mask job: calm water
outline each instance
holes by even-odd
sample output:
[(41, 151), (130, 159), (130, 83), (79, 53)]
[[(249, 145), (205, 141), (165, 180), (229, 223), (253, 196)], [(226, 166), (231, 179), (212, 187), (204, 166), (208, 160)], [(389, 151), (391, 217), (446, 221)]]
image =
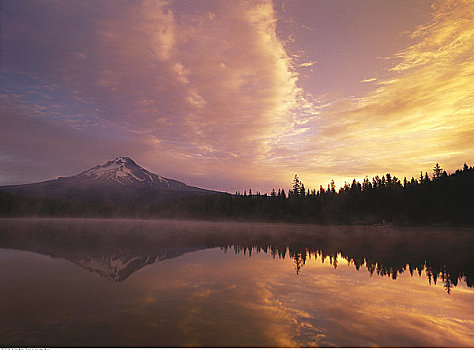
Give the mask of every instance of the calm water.
[(2, 219), (0, 225), (0, 346), (209, 346), (260, 347), (325, 346), (474, 347), (474, 257), (474, 229), (367, 227), (328, 227), (299, 225), (200, 223), (169, 221)]

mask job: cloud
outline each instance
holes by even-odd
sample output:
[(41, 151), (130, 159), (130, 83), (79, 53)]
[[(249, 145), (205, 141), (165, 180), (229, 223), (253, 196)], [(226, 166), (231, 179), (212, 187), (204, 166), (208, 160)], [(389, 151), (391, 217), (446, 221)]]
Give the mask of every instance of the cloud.
[(317, 61), (310, 61), (308, 62), (304, 62), (298, 65), (300, 67), (311, 67), (315, 65), (316, 63), (317, 65)]
[(365, 79), (360, 82), (365, 83), (373, 82), (377, 80), (377, 78), (367, 78), (369, 79)]
[(468, 1), (450, 2), (436, 2), (432, 18), (429, 22), (416, 28), (413, 34), (414, 44), (393, 56), (399, 61), (390, 70), (387, 78), (378, 78), (375, 89), (364, 96), (334, 100), (321, 100), (329, 104), (320, 110), (319, 117), (310, 123), (304, 139), (289, 140), (285, 152), (289, 155), (280, 161), (272, 156), (273, 161), (284, 164), (315, 185), (329, 181), (331, 177), (343, 182), (351, 177), (361, 177), (391, 172), (399, 176), (416, 176), (420, 170), (429, 172), (437, 161), (447, 170), (452, 171), (462, 166), (463, 162), (474, 163), (474, 120), (473, 116), (474, 96), (474, 63), (471, 56), (474, 51), (474, 25), (471, 19), (474, 14), (474, 3)]
[[(4, 68), (11, 72), (19, 72), (43, 83), (43, 91), (49, 83), (75, 93), (74, 97), (98, 107), (95, 123), (127, 131), (143, 148), (139, 162), (158, 172), (165, 171), (167, 176), (182, 175), (183, 166), (189, 169), (188, 176), (208, 176), (211, 171), (229, 179), (247, 181), (255, 176), (253, 168), (258, 167), (258, 161), (268, 149), (271, 141), (285, 132), (294, 119), (288, 111), (299, 103), (296, 73), (292, 71), (290, 58), (276, 32), (277, 17), (271, 1), (240, 2), (173, 3), (143, 0), (135, 2), (122, 1), (106, 2), (84, 1), (79, 3), (63, 2), (38, 2), (31, 6), (26, 2), (7, 3), (5, 13)], [(44, 108), (51, 109), (51, 105), (41, 101), (35, 101)], [(91, 117), (85, 114), (80, 122), (85, 123)], [(24, 103), (32, 109), (30, 101)], [(22, 90), (29, 89), (25, 83)]]
[[(132, 139), (126, 131), (115, 125), (107, 124), (98, 125), (89, 123), (73, 114), (69, 115), (62, 111), (59, 118), (55, 115), (51, 115), (48, 106), (25, 105), (11, 100), (9, 96), (1, 95), (0, 100), (1, 127), (0, 132), (0, 179), (6, 184), (14, 184), (30, 182), (75, 174), (102, 161), (107, 160), (111, 153), (120, 154), (139, 154), (139, 150), (145, 146), (140, 141)], [(67, 170), (57, 171), (64, 166)]]
[[(312, 57), (298, 64), (300, 54), (289, 49), (277, 34), (278, 16), (271, 1), (225, 2), (110, 1), (52, 2), (32, 2), (19, 0), (5, 3), (2, 21), (2, 79), (8, 78), (9, 83), (2, 86), (2, 93), (9, 98), (9, 110), (21, 111), (24, 135), (36, 135), (35, 145), (55, 145), (36, 148), (31, 141), (18, 148), (11, 138), (0, 140), (2, 159), (16, 159), (24, 165), (24, 175), (29, 165), (41, 168), (45, 177), (53, 171), (31, 155), (41, 148), (48, 157), (56, 159), (54, 174), (77, 171), (67, 159), (78, 158), (71, 140), (57, 136), (56, 128), (62, 128), (64, 134), (74, 133), (76, 144), (89, 144), (90, 154), (100, 153), (101, 160), (91, 159), (89, 166), (125, 153), (154, 172), (204, 187), (233, 190), (258, 185), (265, 191), (288, 184), (296, 171), (308, 185), (318, 187), (332, 178), (340, 180), (390, 171), (400, 176), (416, 175), (419, 170), (428, 171), (436, 161), (449, 170), (474, 161), (472, 107), (474, 103), (472, 54), (474, 47), (473, 5), (470, 1), (436, 2), (431, 20), (417, 28), (411, 35), (411, 45), (391, 57), (396, 63), (386, 72), (362, 81), (373, 83), (374, 90), (362, 96), (343, 98), (332, 92), (315, 99), (298, 85), (298, 77), (317, 62)], [(13, 177), (4, 173), (0, 178), (4, 184)], [(8, 119), (1, 119), (0, 126), (5, 129)], [(36, 133), (40, 121), (43, 134)], [(32, 174), (22, 178), (33, 180)]]

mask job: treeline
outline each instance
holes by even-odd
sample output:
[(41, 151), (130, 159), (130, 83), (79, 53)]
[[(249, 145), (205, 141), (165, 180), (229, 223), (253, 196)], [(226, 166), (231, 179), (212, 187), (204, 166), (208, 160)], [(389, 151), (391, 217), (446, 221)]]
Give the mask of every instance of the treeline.
[(464, 164), (463, 168), (449, 175), (437, 163), (431, 175), (421, 173), (419, 179), (401, 180), (389, 173), (381, 177), (377, 176), (371, 179), (366, 178), (361, 182), (354, 180), (337, 190), (333, 181), (326, 188), (308, 190), (295, 174), (291, 190), (286, 191), (282, 189), (274, 190), (269, 194), (254, 193), (250, 190), (243, 193), (227, 194), (198, 195), (185, 197), (164, 203), (160, 202), (132, 200), (128, 201), (103, 201), (99, 199), (75, 200), (43, 199), (26, 197), (19, 194), (0, 192), (0, 216), (114, 217), (180, 218), (252, 221), (316, 223), (325, 224), (373, 224), (384, 223), (407, 224), (441, 224), (474, 225), (474, 168)]
[(181, 199), (166, 207), (156, 208), (156, 212), (166, 213), (172, 215), (184, 213), (195, 218), (224, 218), (231, 219), (277, 221), (329, 224), (365, 224), (386, 223), (407, 224), (411, 223), (430, 224), (474, 224), (474, 168), (464, 164), (463, 168), (449, 175), (437, 163), (431, 176), (421, 173), (419, 179), (401, 180), (389, 173), (381, 177), (377, 176), (371, 179), (365, 178), (362, 183), (354, 179), (350, 184), (346, 184), (337, 191), (334, 181), (325, 188), (321, 186), (318, 191), (306, 189), (296, 174), (291, 188), (287, 193), (284, 189), (273, 190), (271, 195), (247, 192), (230, 195), (200, 196)]

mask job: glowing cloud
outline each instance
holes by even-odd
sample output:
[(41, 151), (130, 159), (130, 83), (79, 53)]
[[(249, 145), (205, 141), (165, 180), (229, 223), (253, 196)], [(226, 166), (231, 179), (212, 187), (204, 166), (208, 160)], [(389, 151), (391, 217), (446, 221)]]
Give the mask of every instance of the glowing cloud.
[[(291, 51), (298, 35), (289, 34), (287, 43), (281, 38), (280, 23), (295, 23), (295, 30), (301, 30), (300, 18), (284, 19), (285, 5), (275, 6), (272, 1), (172, 2), (156, 0), (130, 1), (32, 2), (19, 0), (5, 2), (2, 23), (2, 109), (1, 129), (5, 131), (17, 114), (24, 126), (1, 140), (0, 183), (44, 180), (53, 176), (52, 165), (45, 166), (45, 160), (55, 159), (54, 174), (72, 174), (121, 154), (127, 154), (152, 171), (201, 186), (232, 191), (254, 185), (267, 192), (274, 186), (286, 186), (296, 171), (308, 185), (318, 187), (332, 178), (339, 180), (389, 171), (410, 176), (439, 162), (448, 170), (474, 161), (473, 120), (474, 91), (472, 54), (474, 47), (473, 2), (436, 2), (431, 20), (415, 29), (407, 39), (406, 49), (392, 55), (393, 65), (383, 74), (367, 72), (368, 80), (355, 79), (362, 92), (373, 86), (374, 90), (348, 99), (332, 91), (316, 98), (302, 88), (301, 82), (319, 75), (324, 53), (323, 43), (304, 42)], [(86, 144), (100, 159), (91, 159), (74, 151), (78, 144)], [(320, 27), (302, 30), (306, 35), (317, 33)], [(60, 129), (74, 138), (56, 137)], [(322, 50), (308, 54), (303, 51), (314, 46)], [(339, 45), (345, 42), (335, 33), (334, 40)], [(30, 172), (31, 167), (42, 170)]]
[(314, 66), (317, 62), (318, 61), (312, 61), (308, 62), (304, 62), (298, 65), (300, 67), (310, 67)]
[[(288, 156), (284, 161), (315, 185), (330, 181), (331, 177), (340, 181), (354, 177), (360, 178), (386, 172), (416, 177), (420, 170), (429, 171), (437, 161), (452, 172), (465, 162), (472, 163), (474, 159), (474, 113), (474, 62), (471, 57), (474, 50), (474, 3), (470, 1), (448, 2), (437, 2), (431, 21), (417, 28), (411, 36), (417, 41), (405, 50), (393, 56), (400, 61), (390, 69), (391, 73), (388, 77), (367, 79), (364, 83), (378, 80), (376, 89), (363, 97), (334, 100), (322, 99), (329, 104), (321, 109), (319, 117), (307, 126), (309, 130), (306, 134), (311, 141), (295, 143), (287, 149)], [(304, 162), (297, 156), (288, 161), (295, 154), (302, 154), (308, 161)]]
[[(42, 21), (20, 6), (10, 11), (26, 12), (22, 33), (11, 29), (6, 31), (6, 46), (18, 47), (18, 50), (7, 50), (5, 65), (8, 69), (25, 73), (39, 80), (53, 83), (63, 88), (74, 92), (75, 96), (90, 105), (98, 106), (98, 125), (112, 124), (134, 136), (142, 164), (158, 172), (164, 171), (156, 164), (166, 164), (167, 176), (203, 176), (215, 171), (222, 177), (245, 180), (255, 175), (250, 169), (268, 148), (269, 141), (284, 132), (293, 121), (287, 111), (298, 103), (295, 73), (291, 71), (291, 62), (276, 32), (277, 18), (271, 1), (210, 3), (205, 6), (172, 4), (152, 0), (136, 2), (104, 2), (97, 8), (95, 2), (67, 3), (38, 3), (36, 11), (46, 15)], [(16, 58), (26, 50), (37, 51), (35, 66)], [(64, 40), (65, 27), (74, 23), (69, 41)], [(16, 102), (22, 104), (24, 109), (31, 109), (31, 102), (26, 100)], [(19, 27), (12, 17), (7, 17), (8, 24)], [(17, 153), (12, 148), (12, 142), (6, 152)], [(63, 17), (70, 18), (70, 23), (64, 24)], [(84, 124), (89, 117), (78, 118)], [(109, 147), (110, 158), (116, 155)], [(181, 173), (183, 166), (190, 169)], [(20, 37), (25, 31), (29, 37)]]

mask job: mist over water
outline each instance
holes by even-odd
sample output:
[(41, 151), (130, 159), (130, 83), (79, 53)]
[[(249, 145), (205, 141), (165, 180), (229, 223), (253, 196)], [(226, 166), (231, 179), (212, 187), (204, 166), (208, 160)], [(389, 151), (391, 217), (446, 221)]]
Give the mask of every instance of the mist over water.
[(8, 346), (327, 346), (473, 346), (474, 306), (473, 271), (474, 231), (467, 228), (400, 228), (385, 226), (325, 226), (156, 220), (2, 219), (0, 223), (0, 282), (3, 287), (0, 300), (0, 344)]

